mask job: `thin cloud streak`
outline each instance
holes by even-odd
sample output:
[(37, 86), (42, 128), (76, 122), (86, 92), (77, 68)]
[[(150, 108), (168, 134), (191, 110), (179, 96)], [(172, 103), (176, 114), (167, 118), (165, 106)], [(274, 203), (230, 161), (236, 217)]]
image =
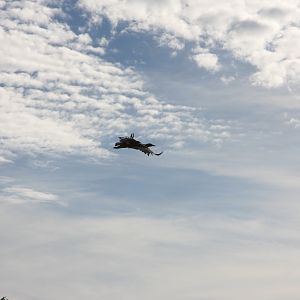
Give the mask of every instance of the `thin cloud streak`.
[(51, 203), (55, 204), (66, 205), (62, 200), (61, 202), (57, 195), (40, 191), (35, 190), (31, 188), (17, 185), (7, 185), (1, 190), (0, 191), (0, 202), (4, 203), (15, 204), (22, 204), (45, 203)]

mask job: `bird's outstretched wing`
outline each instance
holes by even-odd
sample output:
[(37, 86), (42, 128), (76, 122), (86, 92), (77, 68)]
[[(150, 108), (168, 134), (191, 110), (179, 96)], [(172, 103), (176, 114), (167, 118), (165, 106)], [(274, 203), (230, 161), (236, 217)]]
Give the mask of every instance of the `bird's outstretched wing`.
[(163, 152), (158, 153), (154, 153), (150, 148), (146, 147), (145, 148), (142, 144), (141, 146), (135, 147), (134, 148), (134, 149), (142, 151), (144, 153), (149, 156), (150, 155), (154, 155), (158, 156), (162, 154)]

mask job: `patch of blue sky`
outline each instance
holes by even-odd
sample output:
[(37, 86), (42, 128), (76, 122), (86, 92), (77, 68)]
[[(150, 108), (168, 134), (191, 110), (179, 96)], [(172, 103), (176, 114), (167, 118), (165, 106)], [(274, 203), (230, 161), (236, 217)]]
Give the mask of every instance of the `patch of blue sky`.
[(270, 191), (268, 187), (243, 179), (232, 177), (226, 177), (199, 170), (164, 167), (154, 164), (149, 160), (143, 161), (142, 153), (132, 152), (123, 149), (122, 157), (115, 160), (113, 164), (105, 164), (101, 165), (86, 161), (79, 157), (70, 157), (66, 159), (55, 159), (41, 165), (43, 157), (37, 157), (35, 161), (30, 162), (20, 159), (16, 162), (18, 167), (8, 164), (2, 168), (8, 178), (14, 178), (13, 182), (3, 183), (4, 187), (17, 186), (28, 187), (57, 195), (67, 206), (50, 205), (50, 208), (66, 214), (73, 214), (85, 216), (120, 215), (125, 214), (163, 217), (170, 216), (185, 216), (201, 214), (221, 214), (227, 216), (254, 218), (259, 211), (257, 204), (258, 200), (266, 197)]

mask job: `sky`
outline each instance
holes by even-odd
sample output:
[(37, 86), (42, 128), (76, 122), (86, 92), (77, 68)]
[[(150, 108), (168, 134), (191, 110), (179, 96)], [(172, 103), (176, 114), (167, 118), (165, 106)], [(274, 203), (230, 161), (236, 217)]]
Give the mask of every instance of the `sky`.
[[(99, 299), (112, 300), (241, 300), (299, 300), (300, 228), (300, 159), (299, 155), (300, 139), (300, 2), (296, 0), (214, 0), (36, 0), (0, 1), (0, 266), (0, 296), (7, 296), (9, 300)], [(165, 151), (161, 156), (148, 157), (141, 152), (128, 149), (114, 150), (113, 146), (120, 136), (129, 136), (132, 132), (142, 142), (155, 144), (155, 152)]]

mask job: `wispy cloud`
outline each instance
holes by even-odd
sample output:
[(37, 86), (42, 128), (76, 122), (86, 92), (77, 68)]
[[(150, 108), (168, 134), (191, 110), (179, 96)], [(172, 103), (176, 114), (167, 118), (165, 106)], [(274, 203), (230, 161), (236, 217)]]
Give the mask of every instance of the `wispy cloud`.
[(55, 203), (65, 205), (62, 201), (59, 201), (59, 199), (57, 195), (50, 193), (43, 192), (35, 190), (31, 188), (22, 186), (15, 185), (11, 185), (2, 189), (0, 192), (0, 202), (8, 203), (13, 204), (17, 204), (44, 203)]
[(5, 157), (1, 156), (0, 157), (0, 164), (12, 162), (13, 161)]

